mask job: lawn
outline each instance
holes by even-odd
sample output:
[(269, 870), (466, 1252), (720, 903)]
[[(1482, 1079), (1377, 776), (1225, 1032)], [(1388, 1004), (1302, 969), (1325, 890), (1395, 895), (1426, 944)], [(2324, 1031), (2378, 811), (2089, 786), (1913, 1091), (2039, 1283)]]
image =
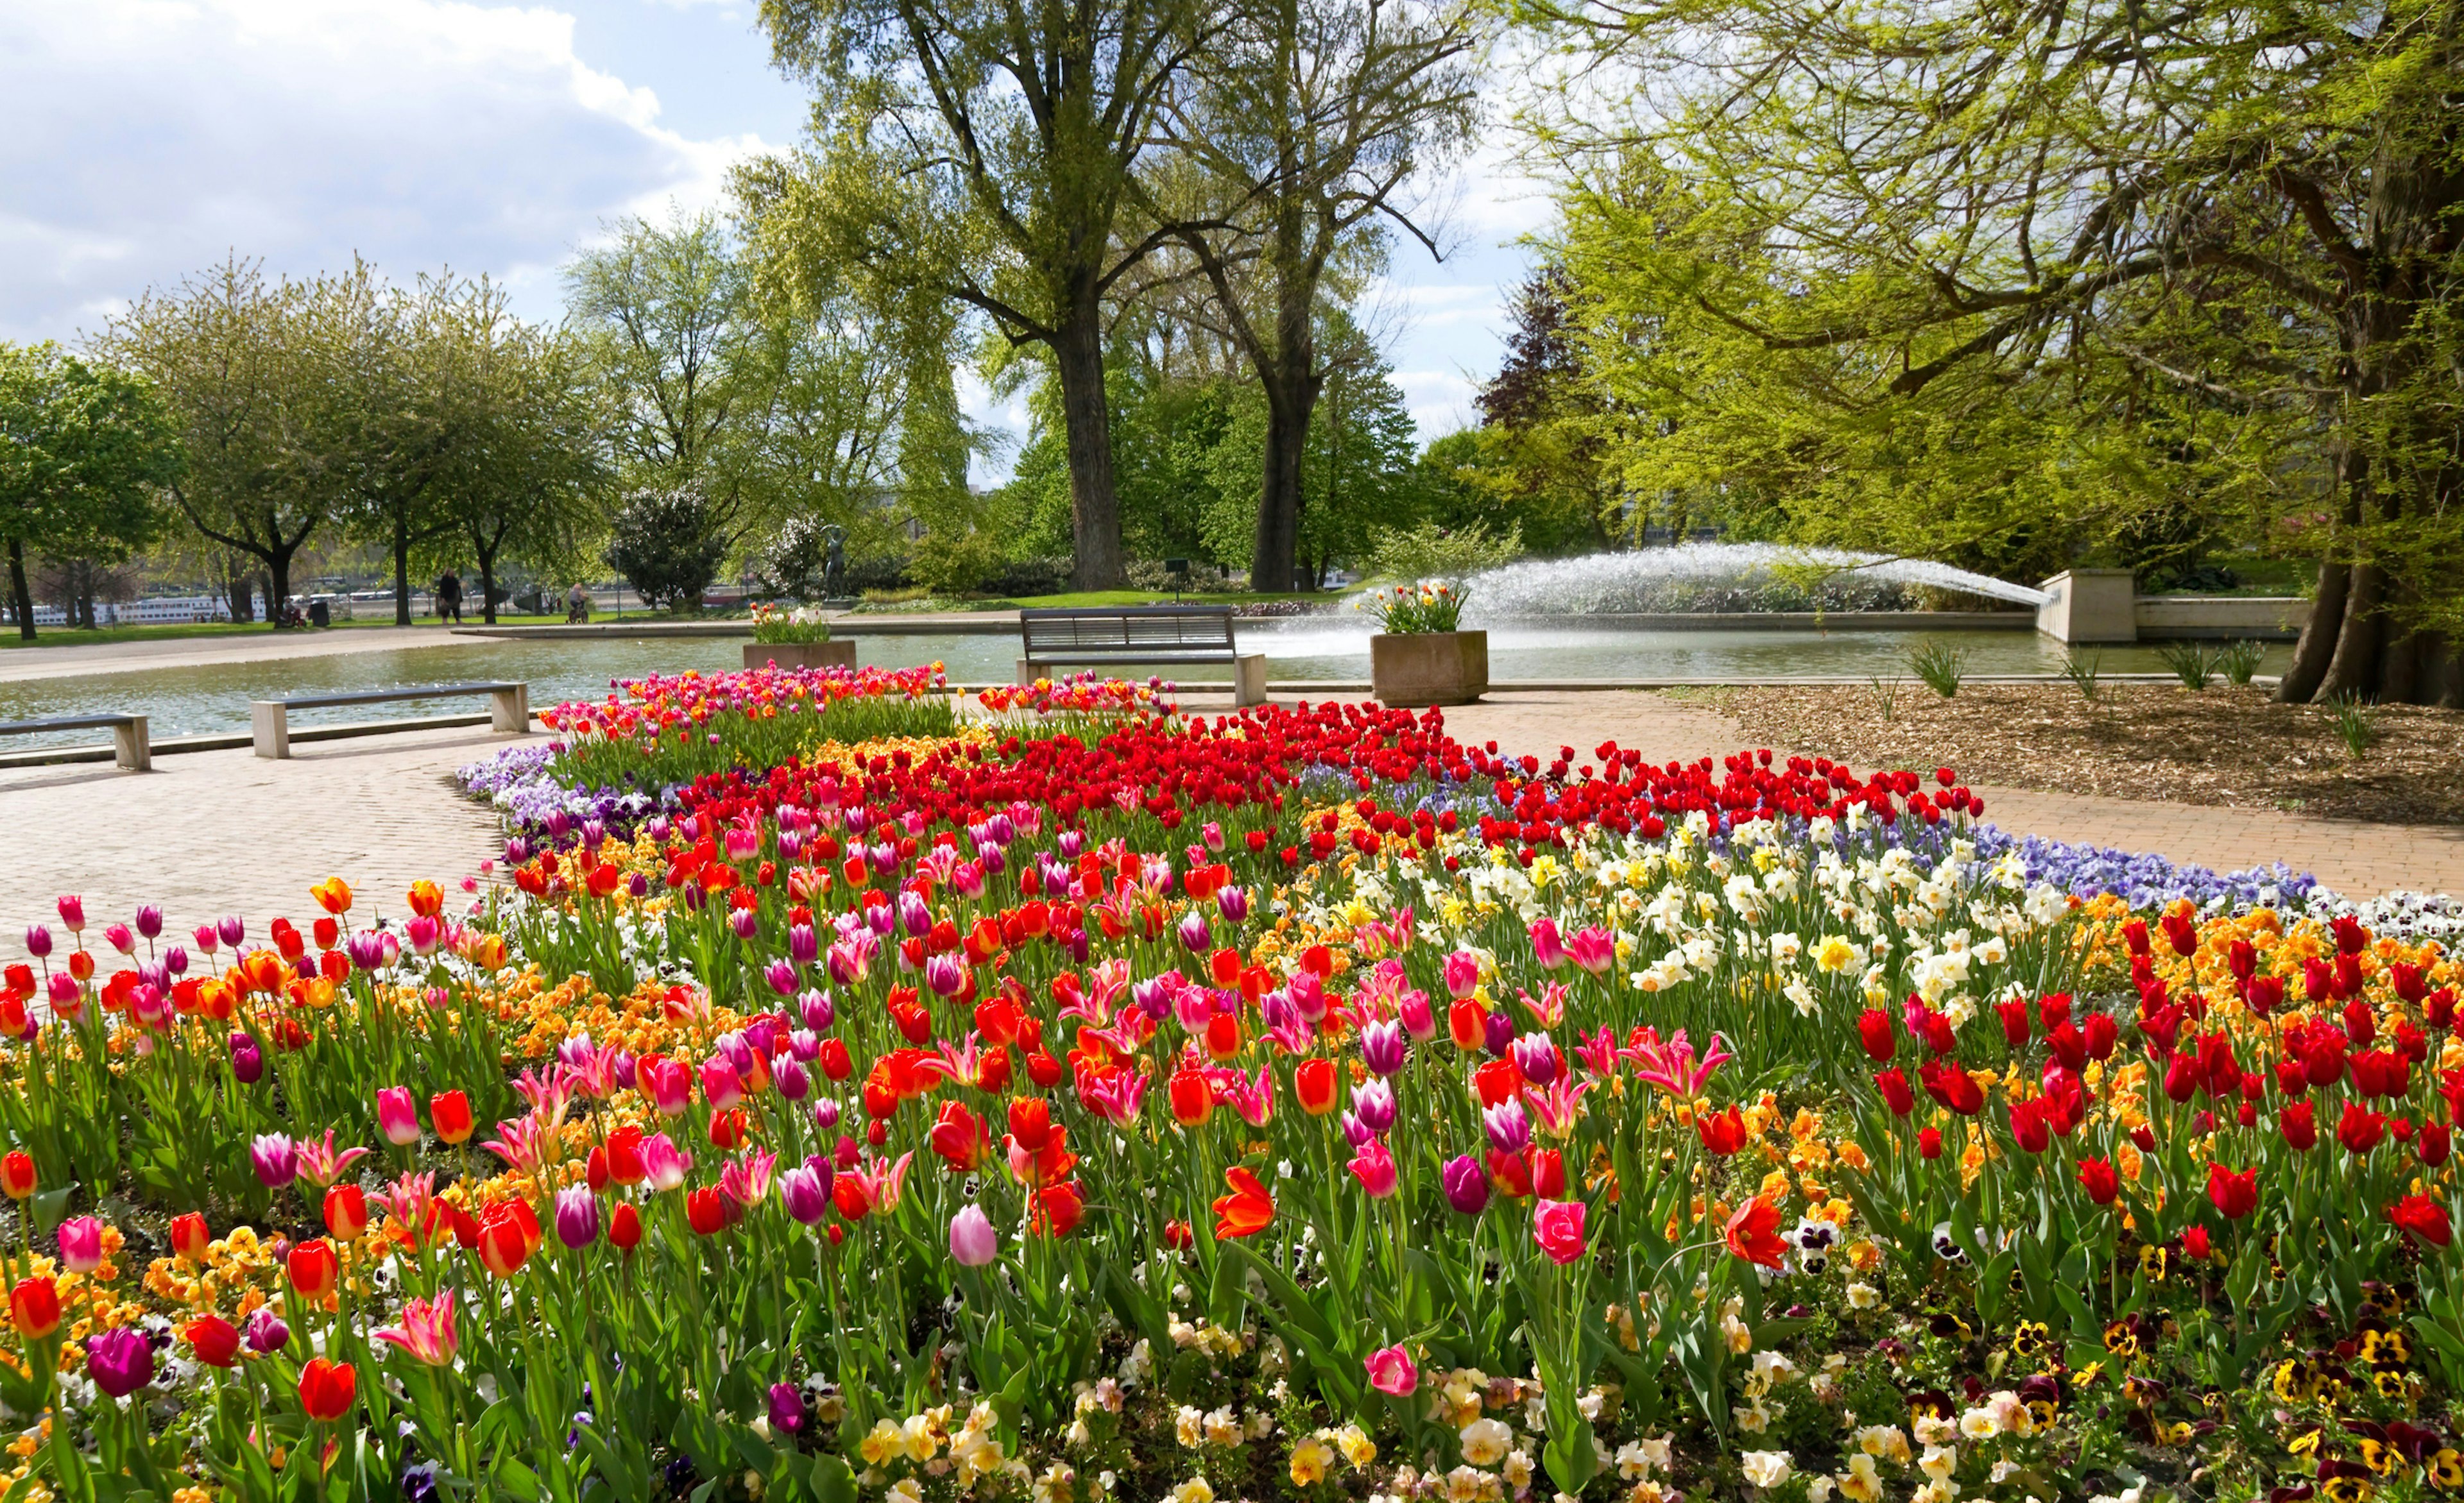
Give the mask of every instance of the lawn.
[[(112, 626), (94, 629), (38, 628), (38, 636), (29, 643), (11, 629), (0, 635), (0, 647), (11, 648), (75, 646), (182, 639), (266, 635), (275, 630), (269, 622), (214, 622)], [(313, 631), (391, 626), (390, 613), (337, 621), (329, 628), (309, 628)], [(562, 616), (499, 614), (497, 624), (540, 624), (562, 621)], [(420, 617), (414, 625), (437, 625), (433, 617)], [(459, 624), (480, 624), (480, 619), (473, 613)]]

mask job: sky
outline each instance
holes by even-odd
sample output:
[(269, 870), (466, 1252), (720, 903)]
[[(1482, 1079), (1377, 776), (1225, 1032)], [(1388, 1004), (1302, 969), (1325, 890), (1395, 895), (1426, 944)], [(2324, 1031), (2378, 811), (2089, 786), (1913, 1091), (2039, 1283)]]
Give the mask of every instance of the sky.
[[(771, 67), (748, 0), (11, 0), (0, 8), (0, 339), (76, 341), (148, 287), (169, 287), (231, 254), (262, 261), (269, 274), (309, 275), (362, 256), (397, 279), (445, 268), (498, 279), (526, 317), (561, 316), (560, 265), (625, 215), (718, 205), (732, 162), (793, 145), (804, 128), (803, 96)], [(1499, 132), (1432, 193), (1451, 205), (1448, 257), (1437, 264), (1419, 247), (1398, 248), (1388, 281), (1373, 292), (1397, 374), (1424, 441), (1474, 422), (1471, 394), (1498, 363), (1507, 301), (1529, 266), (1518, 239), (1545, 224), (1545, 202), (1512, 168)], [(997, 409), (969, 382), (978, 418), (1014, 431), (1024, 422), (1018, 404)]]

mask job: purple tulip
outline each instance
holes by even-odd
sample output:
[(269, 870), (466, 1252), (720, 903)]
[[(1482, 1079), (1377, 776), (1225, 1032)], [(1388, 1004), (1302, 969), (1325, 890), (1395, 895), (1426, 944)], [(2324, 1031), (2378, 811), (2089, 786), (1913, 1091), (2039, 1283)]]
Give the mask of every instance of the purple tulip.
[(795, 1384), (781, 1382), (772, 1385), (769, 1391), (768, 1418), (773, 1429), (792, 1435), (800, 1432), (807, 1421), (801, 1392)]
[(803, 1165), (786, 1171), (780, 1179), (781, 1193), (790, 1214), (800, 1223), (808, 1226), (819, 1222), (830, 1208), (833, 1171), (827, 1161), (817, 1155)]
[(1391, 1019), (1369, 1023), (1362, 1029), (1361, 1046), (1364, 1062), (1373, 1073), (1382, 1077), (1393, 1076), (1403, 1067), (1407, 1051), (1406, 1035), (1400, 1024)]
[(1484, 1048), (1492, 1057), (1503, 1057), (1507, 1053), (1514, 1037), (1512, 1019), (1502, 1008), (1488, 1013), (1484, 1023)]
[(1519, 1100), (1510, 1099), (1484, 1112), (1484, 1120), (1489, 1143), (1499, 1152), (1510, 1155), (1522, 1153), (1529, 1144), (1531, 1134), (1528, 1117)]
[(775, 960), (765, 968), (764, 978), (773, 991), (782, 997), (794, 995), (797, 991), (798, 980), (795, 967), (787, 960)]
[(1217, 902), (1220, 914), (1227, 923), (1238, 924), (1245, 920), (1250, 907), (1248, 894), (1241, 886), (1234, 885), (1221, 888), (1217, 894)]
[(1510, 1051), (1517, 1068), (1529, 1084), (1544, 1088), (1557, 1078), (1562, 1062), (1553, 1043), (1546, 1034), (1534, 1033), (1516, 1038)]
[(297, 1175), (297, 1154), (296, 1145), (289, 1136), (277, 1133), (256, 1136), (250, 1149), (252, 1165), (261, 1183), (271, 1188), (279, 1188), (292, 1183)]
[(1177, 928), (1177, 936), (1184, 948), (1194, 953), (1203, 953), (1211, 948), (1212, 942), (1211, 928), (1203, 915), (1193, 910), (1182, 919)]
[(598, 1200), (587, 1185), (577, 1184), (564, 1187), (556, 1195), (554, 1218), (559, 1239), (569, 1249), (581, 1249), (596, 1241), (600, 1231), (601, 1219)]
[(151, 940), (160, 936), (165, 926), (165, 917), (161, 907), (151, 904), (140, 905), (135, 916), (135, 926), (138, 933), (146, 939)]
[(835, 1011), (833, 999), (828, 991), (816, 990), (803, 992), (799, 999), (800, 1015), (806, 1028), (817, 1034), (828, 1032), (835, 1022)]
[(1397, 1114), (1397, 1101), (1392, 1088), (1383, 1078), (1374, 1078), (1354, 1087), (1353, 1092), (1353, 1115), (1373, 1135), (1383, 1136), (1393, 1127)]
[(789, 958), (795, 964), (801, 966), (813, 964), (819, 957), (819, 941), (814, 927), (808, 924), (797, 924), (790, 926), (788, 937)]
[(225, 946), (236, 947), (245, 939), (246, 924), (238, 915), (228, 915), (219, 921), (217, 927), (218, 936)]
[(149, 1383), (154, 1376), (155, 1364), (151, 1343), (140, 1331), (121, 1326), (94, 1334), (87, 1341), (87, 1372), (97, 1386), (113, 1399), (120, 1399)]
[(245, 1321), (244, 1332), (245, 1340), (252, 1351), (260, 1356), (269, 1355), (283, 1348), (289, 1340), (289, 1328), (271, 1306), (261, 1306)]
[(51, 932), (47, 926), (37, 924), (29, 926), (25, 933), (25, 948), (30, 955), (37, 959), (47, 958), (53, 948), (53, 940)]
[(1441, 1183), (1448, 1204), (1456, 1212), (1468, 1216), (1478, 1215), (1486, 1206), (1490, 1191), (1488, 1181), (1480, 1164), (1467, 1153), (1449, 1161), (1441, 1167)]
[(774, 1081), (781, 1097), (790, 1101), (800, 1101), (809, 1093), (811, 1086), (810, 1077), (800, 1060), (791, 1054), (778, 1059), (774, 1068)]
[(730, 918), (733, 932), (741, 941), (750, 942), (756, 938), (759, 926), (759, 917), (756, 909), (735, 909)]
[(630, 897), (637, 899), (645, 898), (649, 891), (649, 882), (647, 875), (637, 871), (628, 878), (627, 890)]
[(1065, 860), (1074, 861), (1083, 851), (1084, 839), (1083, 832), (1073, 829), (1063, 831), (1058, 838), (1058, 847), (1060, 854)]
[(927, 987), (935, 994), (944, 998), (955, 996), (964, 988), (968, 968), (956, 955), (933, 955), (925, 961), (924, 977)]
[(835, 1100), (825, 1098), (816, 1102), (811, 1113), (813, 1122), (819, 1129), (825, 1131), (835, 1130), (841, 1120), (841, 1107)]
[(166, 974), (176, 977), (186, 972), (190, 963), (190, 958), (185, 947), (174, 945), (166, 949), (161, 964)]

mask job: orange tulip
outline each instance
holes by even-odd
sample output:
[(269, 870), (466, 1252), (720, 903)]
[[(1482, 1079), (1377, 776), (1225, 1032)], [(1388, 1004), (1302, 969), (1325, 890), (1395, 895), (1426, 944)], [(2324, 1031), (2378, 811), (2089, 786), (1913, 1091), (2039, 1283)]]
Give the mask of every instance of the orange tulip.
[(344, 1242), (355, 1242), (364, 1233), (368, 1223), (368, 1214), (364, 1192), (357, 1184), (342, 1184), (330, 1187), (323, 1201), (323, 1216), (333, 1237)]
[(202, 1264), (206, 1257), (209, 1243), (209, 1233), (207, 1222), (202, 1213), (190, 1212), (174, 1217), (170, 1225), (171, 1243), (176, 1256), (192, 1264)]
[(433, 1095), (430, 1101), (431, 1124), (441, 1140), (450, 1144), (462, 1144), (472, 1136), (474, 1125), (471, 1107), (466, 1093), (456, 1090)]
[(311, 888), (311, 895), (328, 914), (338, 916), (347, 913), (352, 906), (353, 895), (348, 885), (340, 877), (330, 877)]
[(1265, 1230), (1272, 1220), (1275, 1209), (1272, 1197), (1251, 1170), (1244, 1167), (1234, 1167), (1226, 1171), (1224, 1178), (1232, 1192), (1217, 1199), (1211, 1205), (1218, 1217), (1215, 1235), (1218, 1239), (1245, 1237)]
[(37, 1188), (37, 1176), (35, 1165), (29, 1154), (21, 1150), (11, 1150), (0, 1159), (0, 1188), (11, 1199), (23, 1201), (31, 1197)]
[(423, 879), (413, 883), (407, 894), (407, 901), (414, 915), (433, 918), (440, 914), (445, 895), (433, 882)]

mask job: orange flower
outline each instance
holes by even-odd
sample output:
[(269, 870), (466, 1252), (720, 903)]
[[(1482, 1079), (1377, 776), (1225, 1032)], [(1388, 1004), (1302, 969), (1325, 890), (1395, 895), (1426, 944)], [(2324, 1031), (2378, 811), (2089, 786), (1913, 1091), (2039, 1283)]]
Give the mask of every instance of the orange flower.
[(1212, 1207), (1218, 1217), (1214, 1234), (1219, 1240), (1250, 1236), (1265, 1229), (1274, 1217), (1274, 1200), (1251, 1170), (1244, 1167), (1234, 1167), (1226, 1171), (1225, 1180), (1232, 1192), (1214, 1201)]
[[(407, 893), (407, 904), (415, 915), (433, 918), (440, 914), (444, 899), (442, 891), (433, 882), (423, 879), (413, 883)], [(344, 907), (348, 907), (348, 895), (345, 889)]]
[(330, 877), (310, 889), (313, 897), (327, 913), (338, 917), (348, 912), (352, 905), (353, 896), (348, 885), (340, 877)]

